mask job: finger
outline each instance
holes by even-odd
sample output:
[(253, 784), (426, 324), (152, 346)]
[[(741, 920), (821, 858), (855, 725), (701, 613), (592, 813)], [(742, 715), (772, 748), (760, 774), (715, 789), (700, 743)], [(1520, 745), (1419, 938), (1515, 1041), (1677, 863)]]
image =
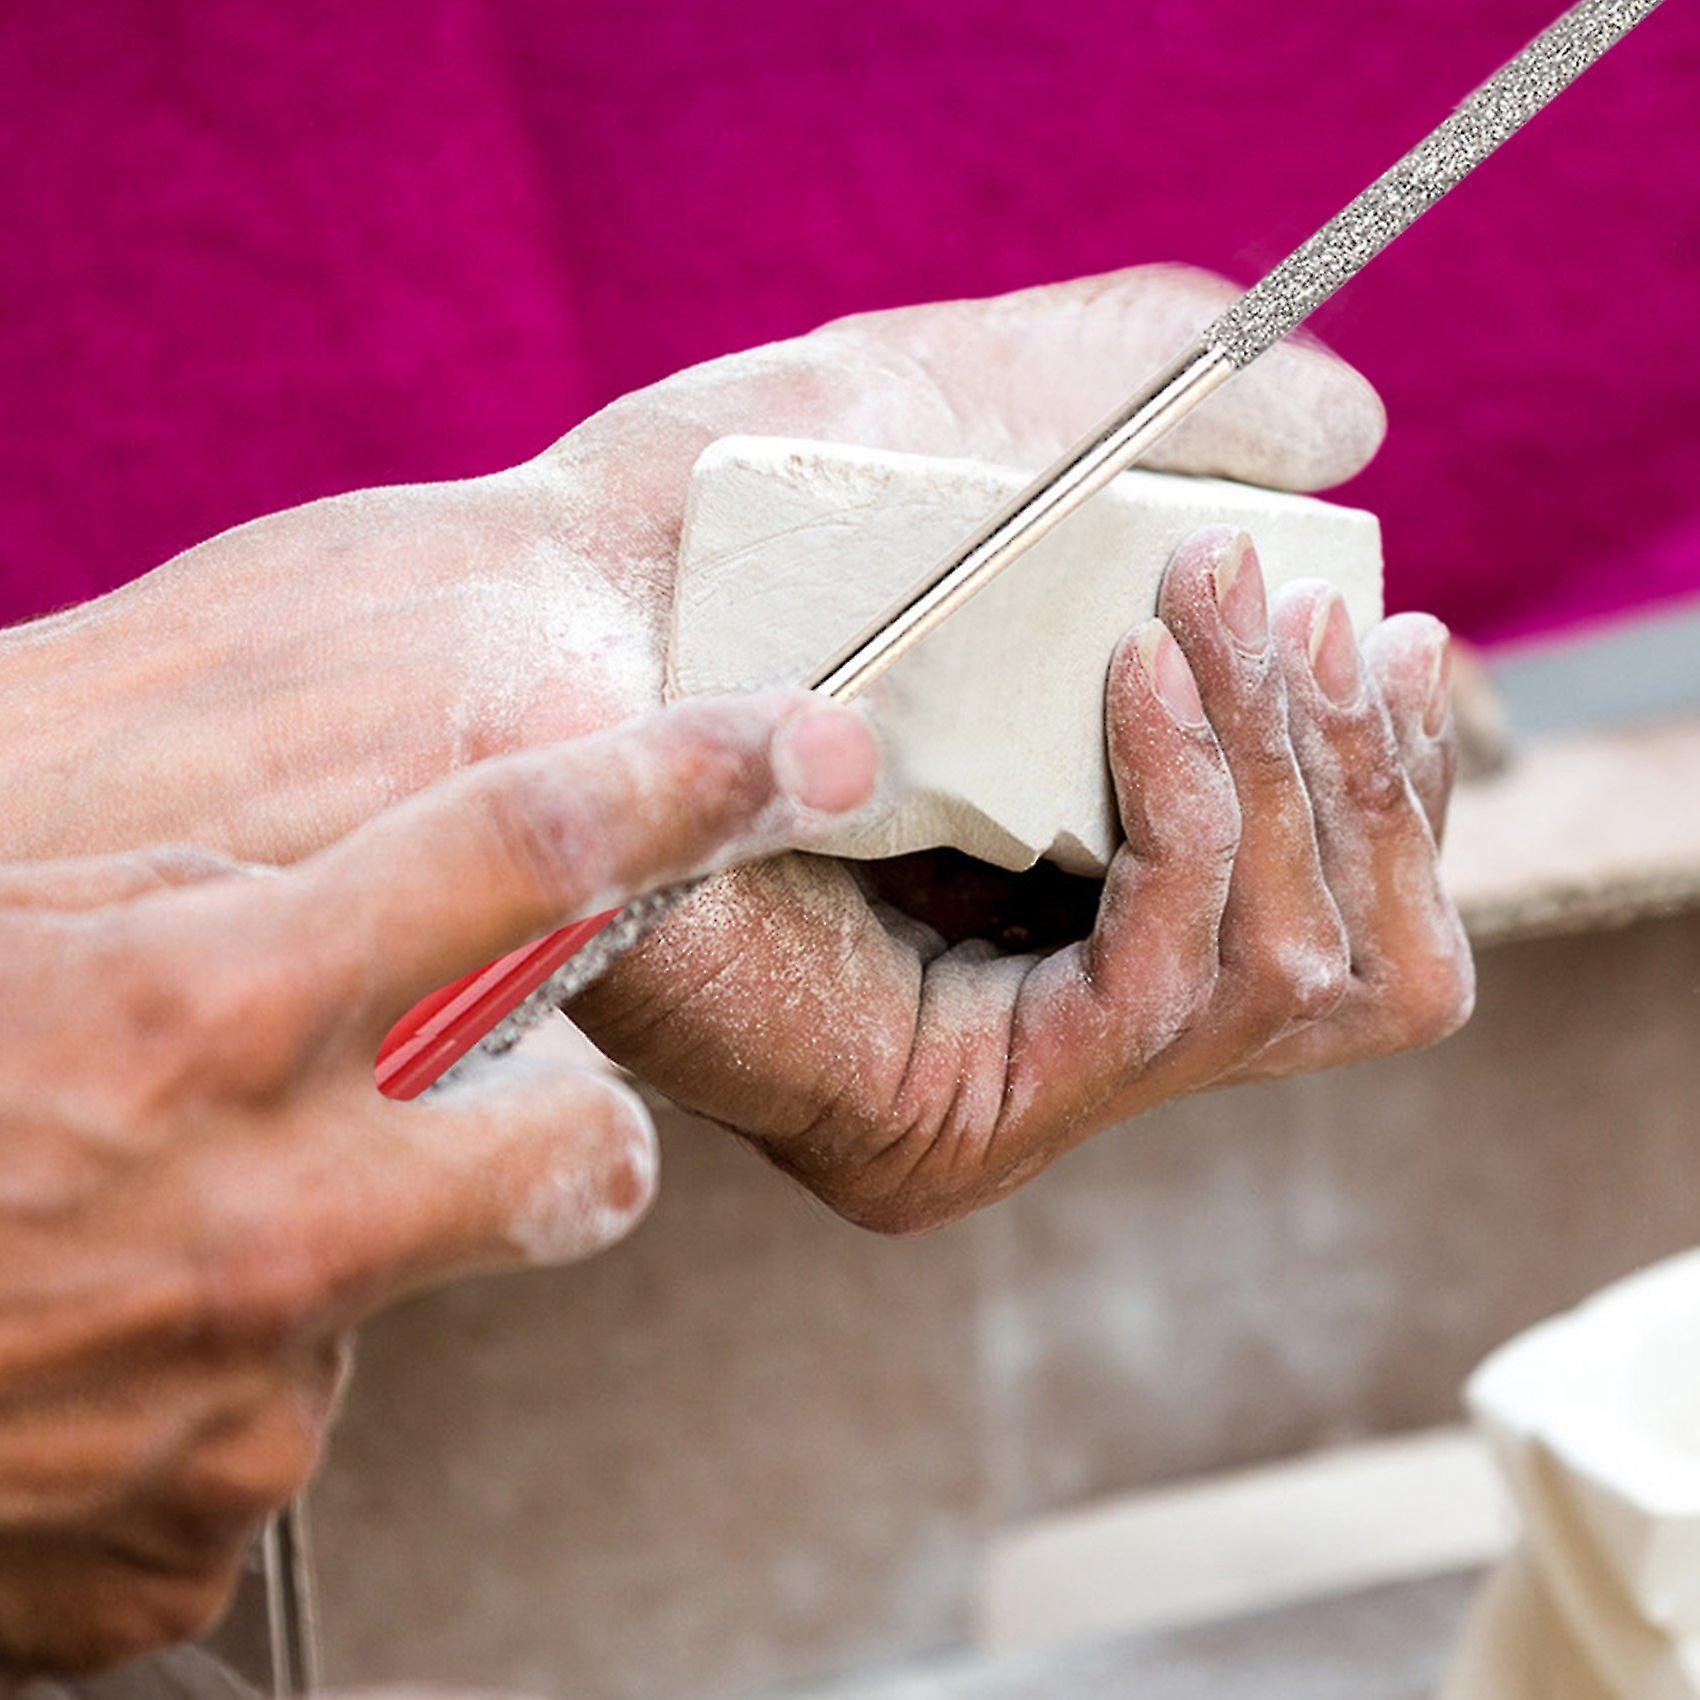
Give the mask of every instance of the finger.
[[(623, 489), (636, 477), (648, 502), (676, 507), (678, 490), (703, 447), (727, 433), (759, 431), (938, 455), (969, 455), (1036, 470), (1051, 460), (1181, 350), (1238, 292), (1231, 283), (1194, 268), (1157, 264), (984, 299), (927, 304), (841, 319), (800, 338), (690, 369), (616, 403), (550, 450), (541, 466), (564, 463), (593, 478), (620, 456), (630, 432), (643, 432), (645, 464), (622, 472)], [(1221, 475), (1274, 488), (1317, 489), (1348, 479), (1372, 459), (1385, 432), (1385, 411), (1369, 382), (1313, 340), (1297, 336), (1276, 346), (1164, 439), (1145, 463), (1157, 469)]]
[(106, 856), (0, 865), (0, 908), (83, 910), (129, 900), (156, 891), (180, 888), (251, 870), (227, 858), (189, 846), (167, 845)]
[(145, 1504), (130, 1514), (127, 1548), (163, 1567), (202, 1568), (239, 1556), (257, 1524), (302, 1492), (318, 1465), (333, 1402), (341, 1381), (343, 1354), (340, 1340), (320, 1340), (314, 1353), (292, 1353), (288, 1362), (274, 1363), (267, 1394), (204, 1425), (168, 1476), (150, 1485)]
[(1353, 983), (1335, 1019), (1270, 1049), (1310, 1066), (1432, 1042), (1455, 1028), (1466, 1017), (1473, 994), (1473, 973), (1459, 918), (1441, 883), (1434, 839), (1399, 756), (1390, 716), (1363, 661), (1338, 594), (1318, 581), (1299, 581), (1276, 598), (1272, 621), (1286, 676), (1294, 744), (1312, 801), (1324, 874), (1345, 922), (1352, 955)]
[(339, 946), (349, 968), (371, 976), (365, 1025), (380, 1031), (423, 993), (572, 919), (613, 908), (629, 897), (732, 862), (810, 840), (826, 819), (866, 800), (878, 766), (871, 735), (857, 715), (799, 692), (775, 692), (762, 697), (690, 703), (590, 738), (477, 766), (440, 784), (304, 865), (290, 897), (289, 917)]
[(10, 1671), (26, 1674), (46, 1670), (65, 1675), (98, 1671), (161, 1649), (199, 1639), (221, 1618), (236, 1588), (242, 1561), (239, 1553), (202, 1572), (162, 1570), (117, 1550), (100, 1539), (80, 1535), (72, 1537), (32, 1536), (16, 1540), (0, 1536), (0, 1677)]
[[(942, 421), (954, 449), (914, 441), (892, 445), (1038, 463), (1056, 455), (1172, 358), (1240, 292), (1227, 280), (1190, 267), (1158, 265), (1049, 285), (993, 299), (948, 302), (862, 315), (825, 327), (820, 336), (864, 342), (897, 357), (934, 393), (934, 428)], [(1160, 443), (1145, 462), (1156, 469), (1221, 475), (1276, 489), (1317, 489), (1349, 479), (1373, 457), (1385, 432), (1385, 413), (1371, 384), (1314, 340), (1289, 340), (1278, 345)]]
[(1427, 614), (1407, 613), (1389, 618), (1371, 632), (1364, 645), (1364, 657), (1388, 710), (1401, 760), (1437, 844), (1443, 839), (1447, 810), (1456, 771), (1457, 746), (1450, 704), (1451, 649), (1448, 632), (1442, 623)]
[(415, 1105), (367, 1102), (336, 1154), (334, 1182), (322, 1187), (309, 1224), (321, 1312), (347, 1325), (402, 1294), (463, 1276), (501, 1269), (575, 1262), (609, 1246), (634, 1228), (654, 1199), (660, 1166), (653, 1121), (637, 1096), (607, 1069), (570, 1066), (534, 1057), (509, 1057)]
[[(103, 1399), (106, 1410), (90, 1421), (86, 1393), (80, 1409), (71, 1404), (65, 1447), (87, 1455), (89, 1488), (76, 1495), (55, 1458), (59, 1482), (38, 1495), (25, 1516), (7, 1521), (13, 1533), (29, 1529), (42, 1538), (77, 1531), (151, 1573), (189, 1575), (221, 1570), (239, 1560), (258, 1523), (301, 1491), (316, 1466), (343, 1362), (339, 1341), (320, 1341), (317, 1348), (267, 1353), (226, 1372), (208, 1363), (158, 1377), (134, 1376), (128, 1400)], [(139, 1403), (176, 1380), (181, 1402), (208, 1406), (165, 1425), (113, 1406)], [(178, 1430), (152, 1459), (123, 1429), (125, 1419), (159, 1443), (167, 1427)], [(102, 1429), (117, 1448), (94, 1453)]]
[(1249, 536), (1222, 526), (1199, 532), (1180, 547), (1165, 574), (1158, 608), (1188, 658), (1236, 790), (1242, 830), (1221, 931), (1222, 974), (1209, 1019), (1188, 1038), (1185, 1081), (1172, 1077), (1173, 1057), (1164, 1072), (1163, 1089), (1170, 1093), (1200, 1083), (1293, 1026), (1326, 1016), (1344, 992), (1349, 967), (1344, 926), (1323, 874), (1311, 805), (1289, 734), (1283, 673), (1272, 643), (1261, 567)]
[[(215, 1265), (233, 1276), (207, 1306), (194, 1301), (212, 1290), (192, 1264), (192, 1233), (157, 1285), (158, 1295), (169, 1282), (176, 1302), (135, 1307), (124, 1338), (103, 1338), (72, 1369), (66, 1366), (63, 1334), (54, 1364), (12, 1387), (18, 1400), (0, 1430), (7, 1468), (0, 1490), (0, 1525), (15, 1532), (138, 1527), (133, 1508), (140, 1498), (172, 1512), (172, 1521), (149, 1521), (151, 1545), (135, 1540), (132, 1549), (157, 1561), (192, 1565), (210, 1551), (209, 1540), (239, 1541), (241, 1529), (292, 1493), (307, 1470), (340, 1383), (343, 1355), (340, 1342), (305, 1332), (298, 1318), (280, 1319), (280, 1306), (255, 1301), (277, 1296), (283, 1284), (278, 1271), (255, 1272), (251, 1251), (231, 1244), (255, 1218), (252, 1211), (231, 1226)], [(248, 1153), (229, 1162), (233, 1186), (244, 1173), (252, 1191), (252, 1156)]]
[[(1042, 962), (1029, 976), (1016, 1007), (1011, 1053), (1010, 1125), (1065, 1132), (1068, 1142), (1085, 1134), (1084, 1117), (1136, 1077), (1189, 1026), (1208, 999), (1217, 977), (1219, 932), (1239, 841), (1240, 816), (1230, 775), (1184, 654), (1162, 621), (1152, 620), (1122, 644), (1112, 664), (1106, 693), (1108, 747), (1126, 841), (1109, 868), (1096, 928), (1089, 939)], [(1023, 1169), (1032, 1156), (1018, 1137), (1001, 1161), (1012, 1173)]]

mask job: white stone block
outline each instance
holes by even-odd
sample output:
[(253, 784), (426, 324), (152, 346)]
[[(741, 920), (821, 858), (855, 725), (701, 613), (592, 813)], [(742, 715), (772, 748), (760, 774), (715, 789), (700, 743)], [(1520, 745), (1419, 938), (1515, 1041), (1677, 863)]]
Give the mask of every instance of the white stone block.
[[(882, 733), (889, 772), (880, 803), (828, 847), (847, 857), (871, 858), (948, 845), (1010, 870), (1025, 868), (1042, 856), (1075, 873), (1101, 873), (1120, 839), (1104, 748), (1103, 687), (1112, 652), (1127, 630), (1154, 612), (1162, 572), (1175, 547), (1197, 527), (1221, 523), (1243, 526), (1253, 537), (1272, 588), (1297, 577), (1325, 577), (1340, 589), (1360, 634), (1381, 616), (1381, 558), (1378, 521), (1362, 511), (1223, 481), (1132, 471), (1121, 476), (894, 666), (863, 701)], [(731, 437), (709, 446), (694, 468), (683, 534), (668, 689), (675, 696), (797, 682), (882, 610), (1027, 480), (1019, 471), (978, 463), (787, 439)]]

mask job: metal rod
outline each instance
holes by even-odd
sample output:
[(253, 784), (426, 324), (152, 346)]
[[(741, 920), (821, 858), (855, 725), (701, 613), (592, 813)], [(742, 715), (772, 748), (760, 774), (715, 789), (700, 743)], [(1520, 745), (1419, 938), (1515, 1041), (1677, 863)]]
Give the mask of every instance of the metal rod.
[(1176, 423), (1236, 372), (1235, 364), (1221, 348), (1202, 342), (1193, 345), (1032, 481), (929, 574), (815, 671), (805, 685), (843, 703), (855, 698), (958, 607), (971, 598), (1122, 471), (1134, 464)]
[(293, 1700), (318, 1693), (322, 1677), (309, 1521), (305, 1496), (299, 1496), (266, 1522), (262, 1540), (273, 1700)]

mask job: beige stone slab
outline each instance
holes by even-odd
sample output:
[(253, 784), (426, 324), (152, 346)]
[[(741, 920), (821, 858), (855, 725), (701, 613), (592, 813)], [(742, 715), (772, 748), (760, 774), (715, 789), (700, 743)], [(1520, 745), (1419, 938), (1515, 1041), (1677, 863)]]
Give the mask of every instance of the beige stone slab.
[(1636, 1274), (1502, 1346), (1470, 1379), (1468, 1401), (1516, 1499), (1522, 1536), (1517, 1555), (1487, 1588), (1445, 1689), (1446, 1700), (1551, 1700), (1553, 1654), (1562, 1647), (1572, 1678), (1560, 1686), (1564, 1700), (1615, 1700), (1623, 1695), (1689, 1700), (1700, 1694), (1700, 1352), (1700, 1253), (1691, 1252)]
[(990, 1543), (978, 1592), (978, 1639), (988, 1649), (1004, 1649), (1221, 1622), (1295, 1604), (1482, 1566), (1507, 1552), (1516, 1523), (1484, 1443), (1466, 1428), (1452, 1428), (1362, 1443), (1100, 1502), (1003, 1531)]
[(843, 1684), (789, 1688), (766, 1700), (1434, 1700), (1447, 1649), (1466, 1610), (1473, 1574), (1389, 1586), (1225, 1623), (1160, 1633), (1134, 1635), (1074, 1646), (923, 1660)]
[(1472, 935), (1480, 941), (1611, 924), (1700, 904), (1700, 719), (1617, 728), (1532, 742), (1520, 747), (1504, 773), (1458, 789), (1449, 825), (1443, 866)]

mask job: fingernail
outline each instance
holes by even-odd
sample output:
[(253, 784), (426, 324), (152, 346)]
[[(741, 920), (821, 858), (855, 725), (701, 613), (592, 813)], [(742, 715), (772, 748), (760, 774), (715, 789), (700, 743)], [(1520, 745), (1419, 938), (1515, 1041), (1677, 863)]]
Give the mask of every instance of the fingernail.
[(1196, 728), (1205, 725), (1205, 714), (1195, 678), (1182, 650), (1162, 621), (1153, 618), (1141, 628), (1136, 641), (1136, 649), (1144, 674), (1154, 693), (1174, 720), (1183, 727)]
[(801, 708), (775, 730), (770, 748), (775, 777), (782, 792), (799, 805), (822, 812), (842, 813), (861, 804), (871, 793), (877, 776), (878, 753), (869, 727), (856, 712), (827, 701)]
[(1241, 531), (1226, 543), (1214, 570), (1214, 586), (1219, 611), (1225, 627), (1241, 648), (1250, 655), (1261, 655), (1268, 645), (1268, 626), (1266, 594), (1257, 553), (1250, 537)]
[(1345, 605), (1338, 592), (1331, 591), (1319, 601), (1313, 614), (1309, 651), (1312, 673), (1325, 697), (1338, 708), (1351, 708), (1361, 697), (1363, 677), (1360, 655)]
[(1451, 645), (1449, 636), (1443, 634), (1436, 644), (1431, 658), (1423, 721), (1424, 733), (1430, 737), (1438, 736), (1444, 725), (1449, 704), (1451, 672)]

